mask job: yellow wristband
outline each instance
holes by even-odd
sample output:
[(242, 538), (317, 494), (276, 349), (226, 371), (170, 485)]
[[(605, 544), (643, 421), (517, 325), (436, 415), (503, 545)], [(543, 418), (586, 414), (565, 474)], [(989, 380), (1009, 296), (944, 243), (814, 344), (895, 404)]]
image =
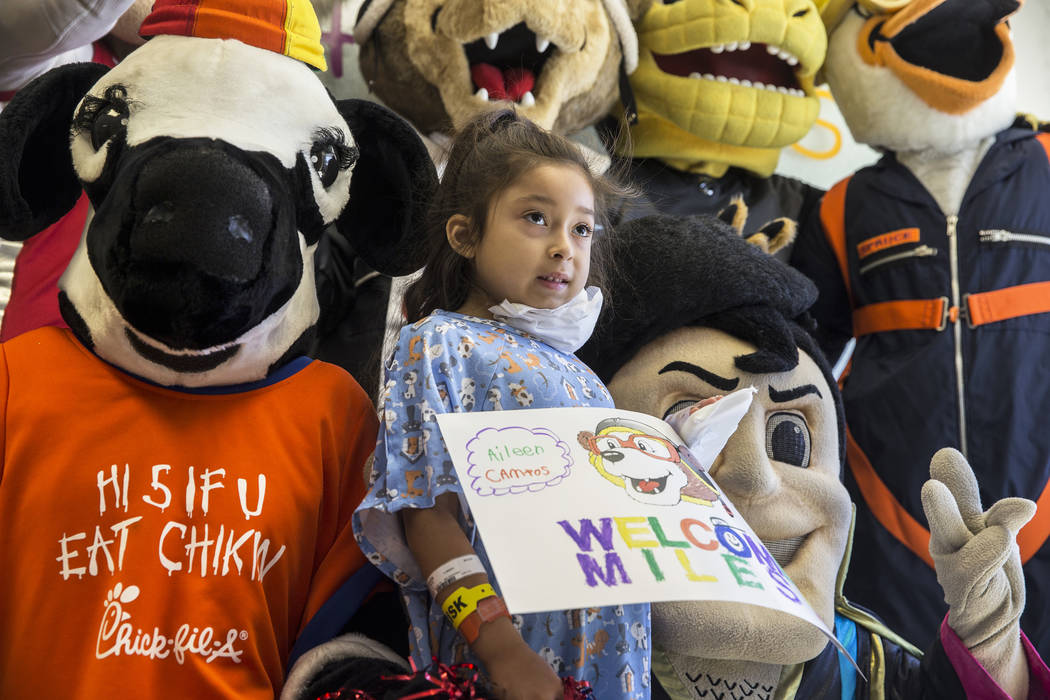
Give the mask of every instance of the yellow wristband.
[(464, 619), (476, 610), (479, 602), (486, 598), (496, 596), (496, 592), (490, 584), (481, 584), (470, 588), (459, 587), (442, 602), (442, 608), (445, 615), (458, 631)]

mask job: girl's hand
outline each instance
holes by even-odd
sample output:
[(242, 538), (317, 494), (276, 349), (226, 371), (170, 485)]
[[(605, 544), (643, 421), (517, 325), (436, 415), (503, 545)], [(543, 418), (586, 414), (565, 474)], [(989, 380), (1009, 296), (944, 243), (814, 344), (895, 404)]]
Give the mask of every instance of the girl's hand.
[(718, 401), (723, 398), (723, 395), (717, 395), (712, 397), (706, 398), (699, 401), (689, 408), (689, 413), (690, 415), (701, 409)]
[(497, 691), (499, 700), (562, 700), (564, 696), (563, 683), (546, 662), (525, 643), (508, 619), (502, 618), (483, 625), (478, 639), (472, 647), (484, 663), (490, 679)]
[[(526, 644), (508, 617), (501, 617), (481, 625), (477, 639), (470, 646), (484, 665), (498, 693), (498, 700), (564, 700), (563, 684), (547, 663)], [(407, 508), (400, 511), (408, 544), (424, 575), (428, 576), (442, 563), (459, 556), (475, 553), (456, 518), (459, 506), (458, 499), (454, 493), (445, 493), (437, 497), (435, 507), (422, 509)], [(444, 600), (454, 586), (472, 586), (487, 582), (485, 574), (474, 574), (456, 582), (438, 593), (437, 600)]]
[(541, 657), (522, 642), (518, 650), (504, 655), (487, 665), (491, 680), (502, 700), (561, 700), (564, 696), (563, 684), (561, 680)]

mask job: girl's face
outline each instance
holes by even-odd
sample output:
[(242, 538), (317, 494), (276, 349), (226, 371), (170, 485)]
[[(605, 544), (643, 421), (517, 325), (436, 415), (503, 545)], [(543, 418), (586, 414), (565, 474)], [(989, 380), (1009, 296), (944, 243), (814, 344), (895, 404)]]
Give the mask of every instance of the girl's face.
[(538, 308), (555, 308), (569, 301), (584, 288), (589, 272), (591, 243), (595, 225), (594, 196), (587, 177), (574, 165), (552, 163), (540, 165), (524, 173), (491, 201), (480, 241), (472, 245), (464, 242), (469, 235), (468, 219), (460, 214), (449, 219), (447, 233), (453, 248), (475, 262), (475, 283), (461, 312), (486, 318), (491, 317), (488, 307), (501, 303), (504, 299)]

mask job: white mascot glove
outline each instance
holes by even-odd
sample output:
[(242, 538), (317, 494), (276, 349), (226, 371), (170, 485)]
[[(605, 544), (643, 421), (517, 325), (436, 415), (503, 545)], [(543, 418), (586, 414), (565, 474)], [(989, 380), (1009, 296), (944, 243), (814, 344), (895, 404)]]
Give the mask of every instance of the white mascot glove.
[(1029, 670), (1020, 637), (1019, 619), (1025, 605), (1025, 586), (1015, 534), (1035, 515), (1036, 503), (1024, 498), (1004, 498), (982, 512), (977, 481), (964, 456), (954, 449), (946, 448), (937, 452), (931, 460), (930, 476), (921, 491), (922, 503), (931, 531), (930, 549), (939, 582), (949, 606), (948, 623), (977, 660), (1012, 698), (1027, 698)]

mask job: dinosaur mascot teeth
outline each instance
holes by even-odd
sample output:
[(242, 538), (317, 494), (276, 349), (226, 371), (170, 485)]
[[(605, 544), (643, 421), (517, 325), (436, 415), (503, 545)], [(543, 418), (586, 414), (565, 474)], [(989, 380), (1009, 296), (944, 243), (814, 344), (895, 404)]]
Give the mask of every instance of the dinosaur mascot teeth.
[[(831, 0), (821, 8), (830, 34), (825, 76), (854, 138), (884, 152), (883, 158), (832, 187), (803, 227), (792, 254), (792, 264), (816, 282), (821, 292), (813, 311), (827, 356), (836, 356), (851, 336), (858, 340), (843, 390), (849, 441), (847, 484), (858, 507), (856, 545), (864, 553), (845, 589), (850, 598), (876, 609), (905, 636), (924, 646), (945, 608), (920, 497), (926, 457), (947, 444), (960, 450), (973, 466), (986, 501), (1015, 495), (1046, 502), (1050, 480), (1050, 439), (1038, 417), (1050, 410), (1050, 392), (1042, 358), (1050, 333), (1050, 165), (1050, 136), (1015, 118), (1014, 52), (1007, 23), (1020, 4), (1017, 0), (920, 0), (897, 2)], [(1040, 582), (1050, 578), (1050, 522), (1043, 507), (1017, 540), (1032, 594), (1021, 624), (1043, 654), (1050, 652), (1050, 607)]]
[(21, 89), (0, 115), (0, 236), (20, 241), (60, 218), (85, 190), (95, 211), (59, 284), (61, 310), (69, 328), (39, 327), (0, 344), (0, 568), (10, 573), (0, 586), (0, 697), (44, 697), (71, 692), (84, 697), (110, 697), (116, 688), (143, 688), (174, 697), (275, 698), (295, 643), (343, 621), (332, 609), (352, 610), (372, 570), (353, 539), (349, 518), (366, 490), (363, 472), (378, 430), (372, 401), (343, 369), (302, 356), (318, 316), (313, 256), (325, 226), (332, 226), (378, 269), (398, 274), (419, 265), (410, 252), (437, 175), (423, 145), (407, 123), (373, 102), (332, 100), (314, 73), (325, 64), (311, 5), (295, 0), (158, 0), (141, 28), (148, 41), (113, 68), (85, 63), (56, 67)]
[[(1050, 687), (1050, 671), (1017, 628), (1026, 590), (1013, 538), (1035, 509), (1030, 500), (1006, 498), (982, 512), (976, 483), (961, 454), (946, 450), (922, 468), (930, 479), (921, 492), (934, 527), (933, 554), (951, 609), (947, 622), (933, 622), (933, 640), (925, 657), (869, 612), (850, 603), (841, 593), (850, 560), (851, 500), (841, 479), (846, 451), (841, 398), (829, 367), (811, 334), (808, 312), (818, 293), (802, 275), (742, 240), (733, 230), (710, 217), (650, 216), (621, 224), (611, 242), (614, 256), (633, 261), (612, 279), (610, 293), (616, 301), (578, 355), (605, 381), (618, 407), (663, 417), (696, 401), (750, 385), (758, 389), (751, 406), (709, 472), (722, 492), (753, 528), (817, 613), (857, 661), (863, 676), (813, 626), (757, 606), (712, 602), (653, 603), (653, 697), (692, 700), (715, 697), (757, 699), (980, 698), (1037, 697)], [(873, 554), (853, 545), (854, 568)]]
[(645, 0), (633, 3), (639, 47), (638, 68), (629, 78), (637, 104), (637, 124), (621, 117), (616, 129), (622, 130), (615, 147), (621, 157), (631, 156), (630, 171), (647, 198), (630, 216), (658, 213), (680, 214), (715, 213), (725, 209), (735, 197), (741, 197), (749, 210), (747, 229), (750, 233), (781, 217), (794, 220), (820, 197), (820, 191), (789, 178), (773, 175), (781, 149), (802, 139), (816, 120), (820, 108), (813, 80), (824, 60), (826, 41), (816, 5), (810, 0), (757, 0), (737, 3), (714, 0), (681, 0), (671, 3)]
[(624, 0), (578, 0), (570, 3), (553, 0), (368, 0), (361, 8), (354, 35), (361, 46), (360, 69), (377, 96), (425, 133), (448, 133), (482, 111), (506, 108), (512, 102), (524, 116), (545, 127), (563, 133), (573, 133), (598, 121), (614, 104), (621, 72), (633, 72), (637, 59), (634, 31)]

